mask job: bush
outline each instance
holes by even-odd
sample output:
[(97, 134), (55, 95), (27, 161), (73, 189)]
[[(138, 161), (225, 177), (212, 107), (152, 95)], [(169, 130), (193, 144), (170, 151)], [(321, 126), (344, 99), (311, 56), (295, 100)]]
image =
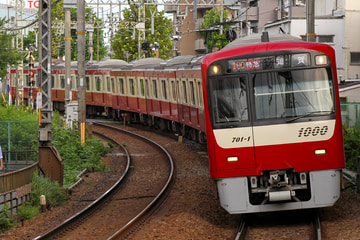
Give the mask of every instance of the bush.
[(9, 208), (8, 204), (4, 204), (4, 207), (2, 213), (0, 215), (0, 232), (2, 233), (15, 226), (16, 224), (15, 220), (11, 218), (10, 217), (9, 212)]
[(39, 206), (31, 206), (29, 202), (24, 202), (26, 203), (18, 207), (17, 217), (22, 217), (26, 220), (30, 219), (39, 215)]
[(63, 122), (60, 117), (59, 113), (54, 112), (53, 127), (53, 139), (52, 143), (56, 148), (61, 156), (63, 160), (64, 166), (64, 179), (63, 183), (65, 187), (69, 187), (74, 184), (78, 180), (77, 175), (86, 168), (90, 170), (99, 171), (104, 171), (106, 167), (104, 163), (101, 158), (110, 151), (104, 145), (102, 141), (98, 139), (86, 139), (84, 146), (81, 144), (80, 137), (76, 129), (63, 128)]
[(31, 193), (31, 206), (41, 207), (40, 206), (40, 196), (45, 194), (47, 205), (48, 203), (51, 207), (55, 207), (66, 204), (67, 196), (65, 190), (61, 188), (57, 182), (51, 181), (46, 177), (42, 177), (40, 176), (36, 173), (34, 173), (32, 179), (33, 190)]
[(357, 171), (357, 160), (359, 155), (360, 157), (360, 126), (356, 125), (355, 127), (351, 129), (344, 126), (343, 127), (344, 147), (346, 163), (346, 168), (353, 171)]

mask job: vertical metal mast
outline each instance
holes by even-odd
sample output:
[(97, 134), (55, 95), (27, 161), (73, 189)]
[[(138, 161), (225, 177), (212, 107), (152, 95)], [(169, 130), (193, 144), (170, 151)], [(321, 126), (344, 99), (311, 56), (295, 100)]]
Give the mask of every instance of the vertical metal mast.
[(80, 131), (81, 143), (84, 144), (85, 142), (85, 133), (86, 111), (86, 96), (85, 65), (85, 1), (81, 0), (77, 0), (77, 30), (78, 52), (78, 79), (77, 86), (78, 92), (79, 116), (79, 127)]
[(39, 91), (41, 95), (42, 100), (42, 104), (41, 113), (39, 119), (42, 122), (39, 122), (39, 146), (51, 146), (52, 135), (51, 134), (52, 129), (51, 125), (52, 119), (52, 110), (53, 110), (51, 94), (51, 30), (51, 0), (40, 0), (39, 5), (39, 15), (40, 13), (39, 22), (39, 67), (38, 71), (39, 77)]

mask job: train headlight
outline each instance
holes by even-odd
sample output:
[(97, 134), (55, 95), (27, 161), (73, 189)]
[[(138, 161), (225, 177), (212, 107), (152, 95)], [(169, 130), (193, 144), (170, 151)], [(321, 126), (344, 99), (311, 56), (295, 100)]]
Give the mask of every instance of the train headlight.
[(214, 66), (213, 64), (210, 68), (210, 74), (213, 75), (217, 75), (221, 73), (221, 66), (216, 64)]
[(315, 155), (325, 155), (326, 153), (326, 149), (316, 149), (315, 151)]
[(328, 60), (326, 55), (319, 55), (315, 57), (315, 61), (316, 65), (326, 65), (328, 64)]
[(227, 162), (237, 162), (239, 160), (237, 156), (233, 156), (235, 157), (227, 157)]

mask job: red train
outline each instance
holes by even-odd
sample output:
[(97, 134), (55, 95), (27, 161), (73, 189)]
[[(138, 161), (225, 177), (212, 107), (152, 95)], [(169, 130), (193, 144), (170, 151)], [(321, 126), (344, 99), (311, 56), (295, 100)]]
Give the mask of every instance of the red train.
[[(221, 205), (231, 214), (325, 207), (333, 205), (340, 196), (341, 169), (345, 167), (335, 57), (333, 48), (323, 44), (289, 41), (285, 42), (266, 42), (234, 47), (201, 57), (187, 56), (176, 57), (165, 61), (158, 59), (142, 59), (129, 63), (119, 60), (110, 60), (86, 66), (86, 88), (87, 116), (105, 113), (115, 119), (120, 119), (126, 116), (127, 121), (139, 122), (165, 130), (170, 130), (197, 141), (207, 142), (211, 176), (216, 182)], [(54, 109), (64, 110), (64, 102), (65, 74), (64, 65), (53, 65), (52, 92)], [(72, 99), (76, 100), (76, 65), (72, 69)], [(15, 97), (15, 72), (12, 71), (11, 93)], [(27, 80), (24, 84), (23, 96), (25, 100), (29, 98)]]

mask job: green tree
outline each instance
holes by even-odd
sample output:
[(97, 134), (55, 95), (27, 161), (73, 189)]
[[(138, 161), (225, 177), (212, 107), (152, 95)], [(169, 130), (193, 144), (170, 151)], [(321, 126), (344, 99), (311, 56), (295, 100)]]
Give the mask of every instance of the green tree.
[[(99, 61), (107, 55), (107, 49), (105, 45), (104, 36), (103, 24), (101, 20), (97, 18), (95, 13), (89, 8), (85, 8), (85, 20), (87, 24), (91, 22), (94, 24), (93, 39), (92, 43), (89, 42), (89, 31), (86, 35), (86, 40), (85, 59), (88, 60), (90, 59), (90, 54), (89, 45), (93, 45), (93, 57), (95, 61), (97, 58), (97, 52), (99, 52)], [(52, 28), (52, 58), (62, 58), (65, 54), (64, 31), (61, 31), (57, 28)], [(63, 6), (63, 1), (59, 1), (56, 5), (52, 7), (52, 19), (57, 25), (61, 25), (65, 20), (65, 14)], [(73, 61), (77, 60), (77, 38), (76, 29), (71, 29), (71, 60)], [(72, 23), (77, 22), (77, 9), (73, 8), (71, 10), (71, 19)], [(99, 40), (99, 45), (97, 44), (97, 40)], [(99, 26), (99, 31), (96, 30)]]
[(12, 40), (17, 35), (13, 32), (5, 29), (5, 25), (8, 21), (4, 18), (0, 19), (0, 50), (1, 48), (0, 55), (0, 77), (4, 79), (6, 78), (7, 70), (7, 64), (13, 65), (18, 63), (21, 59), (22, 55), (17, 49), (13, 48), (12, 47)]
[[(154, 57), (156, 53), (152, 50), (155, 49), (155, 44), (158, 43), (158, 54), (159, 58), (166, 59), (172, 56), (172, 42), (170, 38), (172, 31), (171, 20), (164, 16), (165, 11), (159, 11), (155, 5), (145, 5), (145, 41), (140, 38), (141, 47), (144, 42), (149, 45), (146, 51), (141, 50), (140, 54), (142, 56), (144, 52), (146, 57)], [(127, 61), (131, 61), (138, 58), (139, 48), (139, 30), (135, 28), (139, 18), (138, 15), (139, 13), (137, 4), (133, 4), (127, 9), (123, 10), (124, 21), (120, 23), (116, 34), (112, 40), (112, 48), (115, 54), (112, 58), (121, 59)], [(154, 34), (151, 33), (152, 15), (154, 16)], [(144, 13), (140, 13), (142, 17)]]
[[(226, 46), (229, 42), (226, 37), (226, 31), (227, 33), (230, 29), (230, 24), (223, 24), (231, 21), (226, 17), (228, 16), (228, 12), (227, 10), (223, 10), (223, 19), (221, 24), (220, 21), (220, 15), (217, 11), (217, 10), (213, 8), (213, 9), (207, 11), (203, 18), (204, 20), (201, 24), (200, 26), (201, 34), (205, 40), (205, 43), (207, 46), (208, 51), (211, 52), (215, 50), (219, 50)], [(220, 29), (221, 25), (223, 28), (223, 34), (220, 34)]]

